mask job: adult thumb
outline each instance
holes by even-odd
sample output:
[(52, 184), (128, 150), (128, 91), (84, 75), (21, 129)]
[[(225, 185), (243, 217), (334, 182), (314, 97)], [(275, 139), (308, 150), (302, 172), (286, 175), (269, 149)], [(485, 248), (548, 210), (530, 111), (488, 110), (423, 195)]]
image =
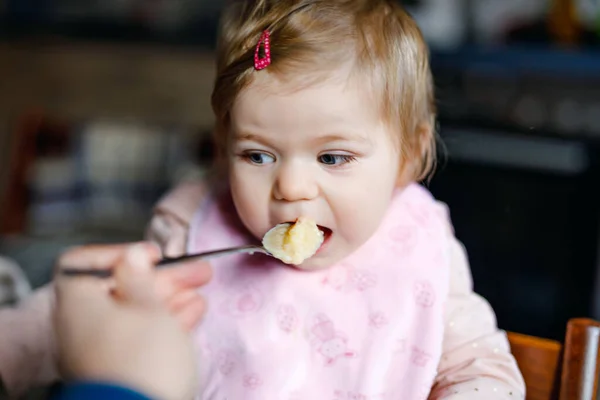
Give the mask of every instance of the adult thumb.
[(136, 244), (128, 247), (123, 258), (115, 270), (116, 290), (120, 299), (129, 303), (138, 305), (151, 306), (158, 304), (159, 300), (156, 295), (155, 286), (154, 264), (153, 264), (149, 248), (144, 244)]

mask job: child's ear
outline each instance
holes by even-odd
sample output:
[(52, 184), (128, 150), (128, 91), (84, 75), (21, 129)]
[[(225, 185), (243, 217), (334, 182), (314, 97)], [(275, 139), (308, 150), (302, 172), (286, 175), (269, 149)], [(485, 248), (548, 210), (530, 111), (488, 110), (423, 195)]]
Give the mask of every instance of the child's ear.
[(427, 161), (428, 157), (432, 157), (431, 151), (432, 141), (434, 136), (433, 127), (433, 123), (425, 121), (418, 124), (412, 136), (412, 141), (401, 150), (401, 157), (397, 183), (398, 188), (403, 188), (421, 177), (423, 171), (423, 167)]

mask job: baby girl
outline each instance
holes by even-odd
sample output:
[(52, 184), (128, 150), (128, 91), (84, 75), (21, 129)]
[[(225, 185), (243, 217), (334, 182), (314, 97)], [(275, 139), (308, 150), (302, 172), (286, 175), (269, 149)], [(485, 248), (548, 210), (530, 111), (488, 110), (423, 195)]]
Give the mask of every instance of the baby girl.
[[(274, 226), (304, 217), (316, 222), (325, 239), (318, 252), (297, 269), (265, 255), (241, 255), (214, 260), (214, 279), (201, 289), (208, 301), (208, 314), (194, 332), (201, 367), (199, 399), (321, 400), (490, 399), (524, 399), (524, 384), (505, 338), (488, 303), (473, 292), (465, 251), (454, 236), (446, 210), (418, 183), (431, 173), (435, 159), (435, 106), (427, 47), (414, 21), (392, 0), (261, 0), (234, 2), (223, 16), (218, 49), (217, 74), (212, 100), (216, 121), (215, 136), (219, 152), (219, 179), (210, 185), (186, 184), (176, 189), (159, 204), (149, 230), (150, 239), (160, 244), (165, 256), (256, 243)], [(9, 317), (22, 326), (6, 329), (0, 313), (0, 373), (8, 388), (15, 392), (54, 377), (52, 343), (47, 331), (51, 304), (49, 294), (39, 293)]]

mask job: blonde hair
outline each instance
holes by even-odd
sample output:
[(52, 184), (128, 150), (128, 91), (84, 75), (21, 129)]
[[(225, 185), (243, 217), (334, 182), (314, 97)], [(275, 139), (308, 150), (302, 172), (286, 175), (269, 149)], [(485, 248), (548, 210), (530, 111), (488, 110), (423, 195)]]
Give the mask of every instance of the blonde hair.
[[(422, 180), (432, 172), (436, 158), (434, 89), (429, 64), (428, 48), (414, 20), (393, 0), (248, 0), (234, 2), (226, 10), (222, 18), (217, 49), (217, 73), (212, 98), (212, 105), (216, 118), (216, 145), (221, 152), (226, 148), (230, 111), (237, 96), (252, 83), (256, 73), (273, 73), (287, 78), (309, 74), (316, 71), (326, 72), (338, 67), (344, 62), (352, 61), (354, 74), (367, 83), (387, 123), (399, 127), (398, 141), (403, 164), (408, 160), (411, 165), (411, 179)], [(267, 28), (271, 34), (271, 52), (272, 64), (262, 71), (254, 70), (254, 52), (261, 35)]]

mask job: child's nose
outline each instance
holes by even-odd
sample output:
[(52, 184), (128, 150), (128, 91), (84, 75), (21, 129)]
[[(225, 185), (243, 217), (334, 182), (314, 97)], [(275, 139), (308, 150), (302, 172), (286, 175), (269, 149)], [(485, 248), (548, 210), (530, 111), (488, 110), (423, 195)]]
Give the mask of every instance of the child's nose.
[(291, 163), (282, 165), (278, 170), (274, 184), (273, 195), (276, 200), (287, 201), (294, 201), (311, 200), (318, 196), (319, 191), (317, 183), (314, 177), (306, 166)]

